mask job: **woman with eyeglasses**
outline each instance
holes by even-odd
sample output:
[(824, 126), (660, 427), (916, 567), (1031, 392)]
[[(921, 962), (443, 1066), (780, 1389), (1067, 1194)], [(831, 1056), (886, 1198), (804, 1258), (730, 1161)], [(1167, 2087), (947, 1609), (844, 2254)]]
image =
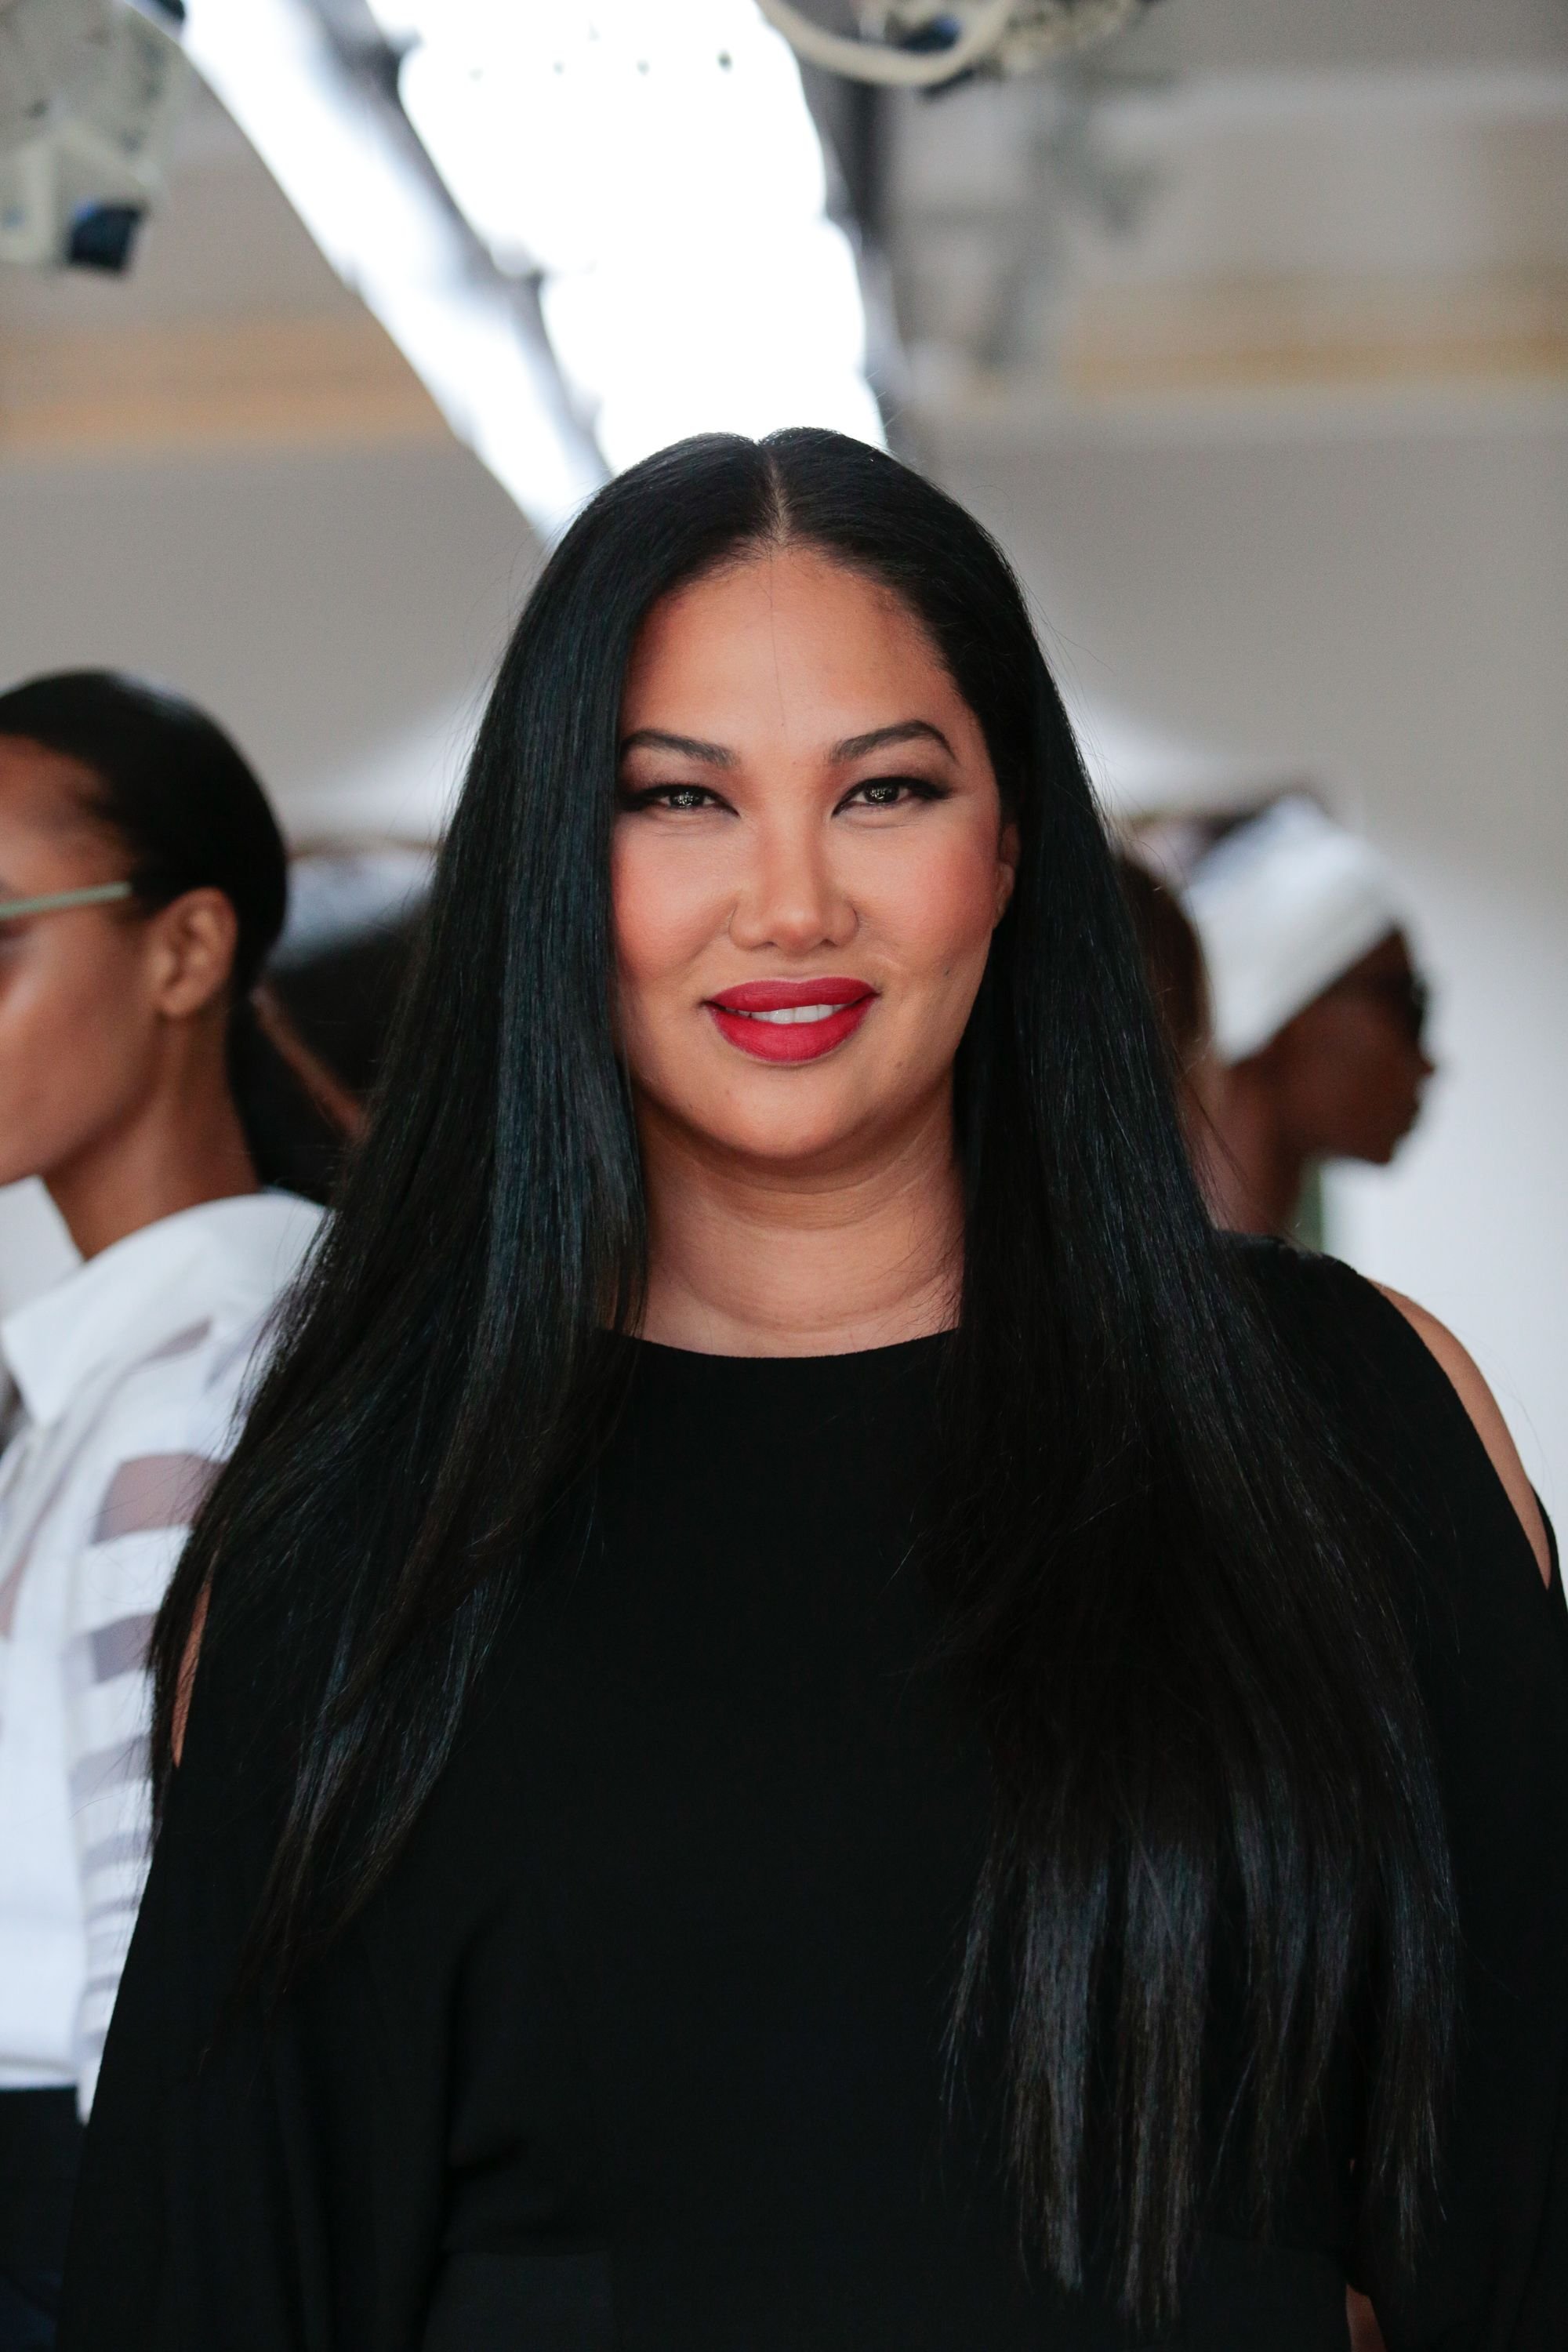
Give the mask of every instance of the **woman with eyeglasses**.
[(147, 1638), (195, 1511), (229, 1444), (243, 1386), (269, 1313), (313, 1241), (321, 1210), (283, 1189), (271, 1116), (247, 1116), (253, 1098), (276, 1107), (249, 995), (285, 912), (284, 845), (260, 784), (213, 721), (174, 697), (115, 676), (80, 672), (37, 678), (0, 696), (0, 1182), (41, 1178), (82, 1259), (79, 1269), (0, 1321), (0, 1355), (16, 1393), (14, 1427), (0, 1466), (0, 2348), (51, 2344), (78, 2147), (141, 1891), (147, 1823)]
[(67, 2283), (61, 2352), (1090, 2352), (1170, 2340), (1212, 2352), (1346, 2352), (1348, 2291), (1365, 2288), (1398, 2352), (1543, 2352), (1568, 2340), (1568, 1655), (1542, 1523), (1494, 1407), (1447, 1338), (1332, 1264), (1215, 1233), (1190, 1175), (1163, 1043), (1113, 861), (1018, 587), (994, 545), (943, 493), (879, 452), (827, 433), (687, 442), (602, 490), (547, 563), (503, 662), (436, 877), (427, 929), (378, 1103), (295, 1329), (205, 1508), (156, 1633), (161, 1831), (90, 2132)]

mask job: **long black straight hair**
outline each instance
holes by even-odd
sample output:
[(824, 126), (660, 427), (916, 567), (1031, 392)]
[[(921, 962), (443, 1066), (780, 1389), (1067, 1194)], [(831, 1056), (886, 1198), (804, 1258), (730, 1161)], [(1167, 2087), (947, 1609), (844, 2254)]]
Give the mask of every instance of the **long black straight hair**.
[(961, 1323), (949, 1346), (947, 1431), (926, 1546), (954, 1664), (991, 1746), (996, 1820), (956, 2005), (958, 2041), (1005, 1985), (1011, 2146), (1027, 2239), (1064, 2284), (1106, 2258), (1129, 2311), (1171, 2312), (1214, 2177), (1213, 1982), (1227, 1936), (1238, 1952), (1239, 2051), (1219, 2120), (1244, 2134), (1262, 2205), (1309, 2126), (1337, 2036), (1370, 2000), (1377, 2035), (1360, 2185), (1415, 2221), (1431, 2162), (1451, 2000), (1446, 1845), (1410, 1664), (1395, 1630), (1387, 1560), (1332, 1470), (1187, 1171), (1160, 1036), (1100, 821), (1016, 583), (994, 543), (948, 496), (886, 456), (829, 433), (693, 439), (645, 462), (600, 492), (547, 563), (504, 657), (437, 872), (427, 931), (374, 1118), (311, 1288), (183, 1561), (156, 1633), (158, 1766), (166, 1790), (182, 1657), (209, 1586), (208, 1645), (297, 1661), (295, 1766), (257, 1933), (256, 1969), (280, 1996), (389, 1869), (451, 1752), (469, 1695), (542, 1520), (583, 1481), (616, 1412), (624, 1358), (604, 1331), (637, 1327), (647, 1230), (631, 1098), (614, 1041), (609, 856), (622, 685), (637, 631), (661, 596), (750, 551), (804, 542), (894, 592), (920, 619), (981, 724), (1022, 856), (955, 1072), (957, 1121), (967, 1206)]

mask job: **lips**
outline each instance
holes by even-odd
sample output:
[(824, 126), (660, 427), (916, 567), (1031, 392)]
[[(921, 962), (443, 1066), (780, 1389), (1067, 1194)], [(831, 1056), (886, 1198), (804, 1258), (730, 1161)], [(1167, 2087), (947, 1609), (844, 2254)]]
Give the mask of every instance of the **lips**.
[(738, 984), (706, 1000), (707, 1009), (725, 1040), (756, 1058), (776, 1063), (798, 1063), (815, 1059), (835, 1049), (855, 1033), (875, 1001), (876, 992), (862, 981), (840, 977), (816, 977), (801, 981), (768, 980)]

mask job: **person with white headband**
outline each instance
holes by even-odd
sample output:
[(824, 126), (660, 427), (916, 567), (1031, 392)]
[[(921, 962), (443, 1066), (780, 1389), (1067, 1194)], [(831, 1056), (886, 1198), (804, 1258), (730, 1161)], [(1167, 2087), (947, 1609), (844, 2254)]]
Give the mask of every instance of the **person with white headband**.
[(1382, 857), (1302, 794), (1291, 793), (1226, 836), (1197, 866), (1187, 886), (1186, 904), (1203, 947), (1210, 982), (1215, 1046), (1226, 1074), (1214, 1112), (1217, 1148), (1211, 1157), (1212, 1188), (1221, 1222), (1237, 1230), (1289, 1234), (1295, 1229), (1310, 1171), (1323, 1160), (1348, 1159), (1386, 1165), (1414, 1126), (1434, 1066), (1423, 1045), (1427, 991), (1413, 962), (1396, 887)]

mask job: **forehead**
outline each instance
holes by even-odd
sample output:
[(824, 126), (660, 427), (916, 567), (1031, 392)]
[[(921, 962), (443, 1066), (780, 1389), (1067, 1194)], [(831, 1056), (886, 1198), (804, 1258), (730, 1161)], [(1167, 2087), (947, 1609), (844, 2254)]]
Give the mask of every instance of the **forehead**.
[(101, 863), (110, 835), (92, 814), (94, 779), (79, 763), (26, 739), (0, 735), (0, 878), (5, 896), (80, 879), (83, 856)]
[(1348, 979), (1403, 978), (1413, 972), (1413, 962), (1407, 940), (1403, 931), (1395, 929), (1391, 931), (1349, 969), (1344, 977)]
[(93, 776), (77, 761), (26, 738), (0, 734), (0, 817), (12, 825), (25, 824), (52, 831), (79, 829), (92, 824)]
[(763, 551), (690, 584), (660, 601), (643, 625), (626, 675), (622, 712), (624, 728), (665, 724), (730, 743), (772, 733), (843, 736), (914, 717), (929, 718), (946, 730), (962, 714), (975, 725), (922, 622), (889, 588), (810, 549), (785, 548)]

